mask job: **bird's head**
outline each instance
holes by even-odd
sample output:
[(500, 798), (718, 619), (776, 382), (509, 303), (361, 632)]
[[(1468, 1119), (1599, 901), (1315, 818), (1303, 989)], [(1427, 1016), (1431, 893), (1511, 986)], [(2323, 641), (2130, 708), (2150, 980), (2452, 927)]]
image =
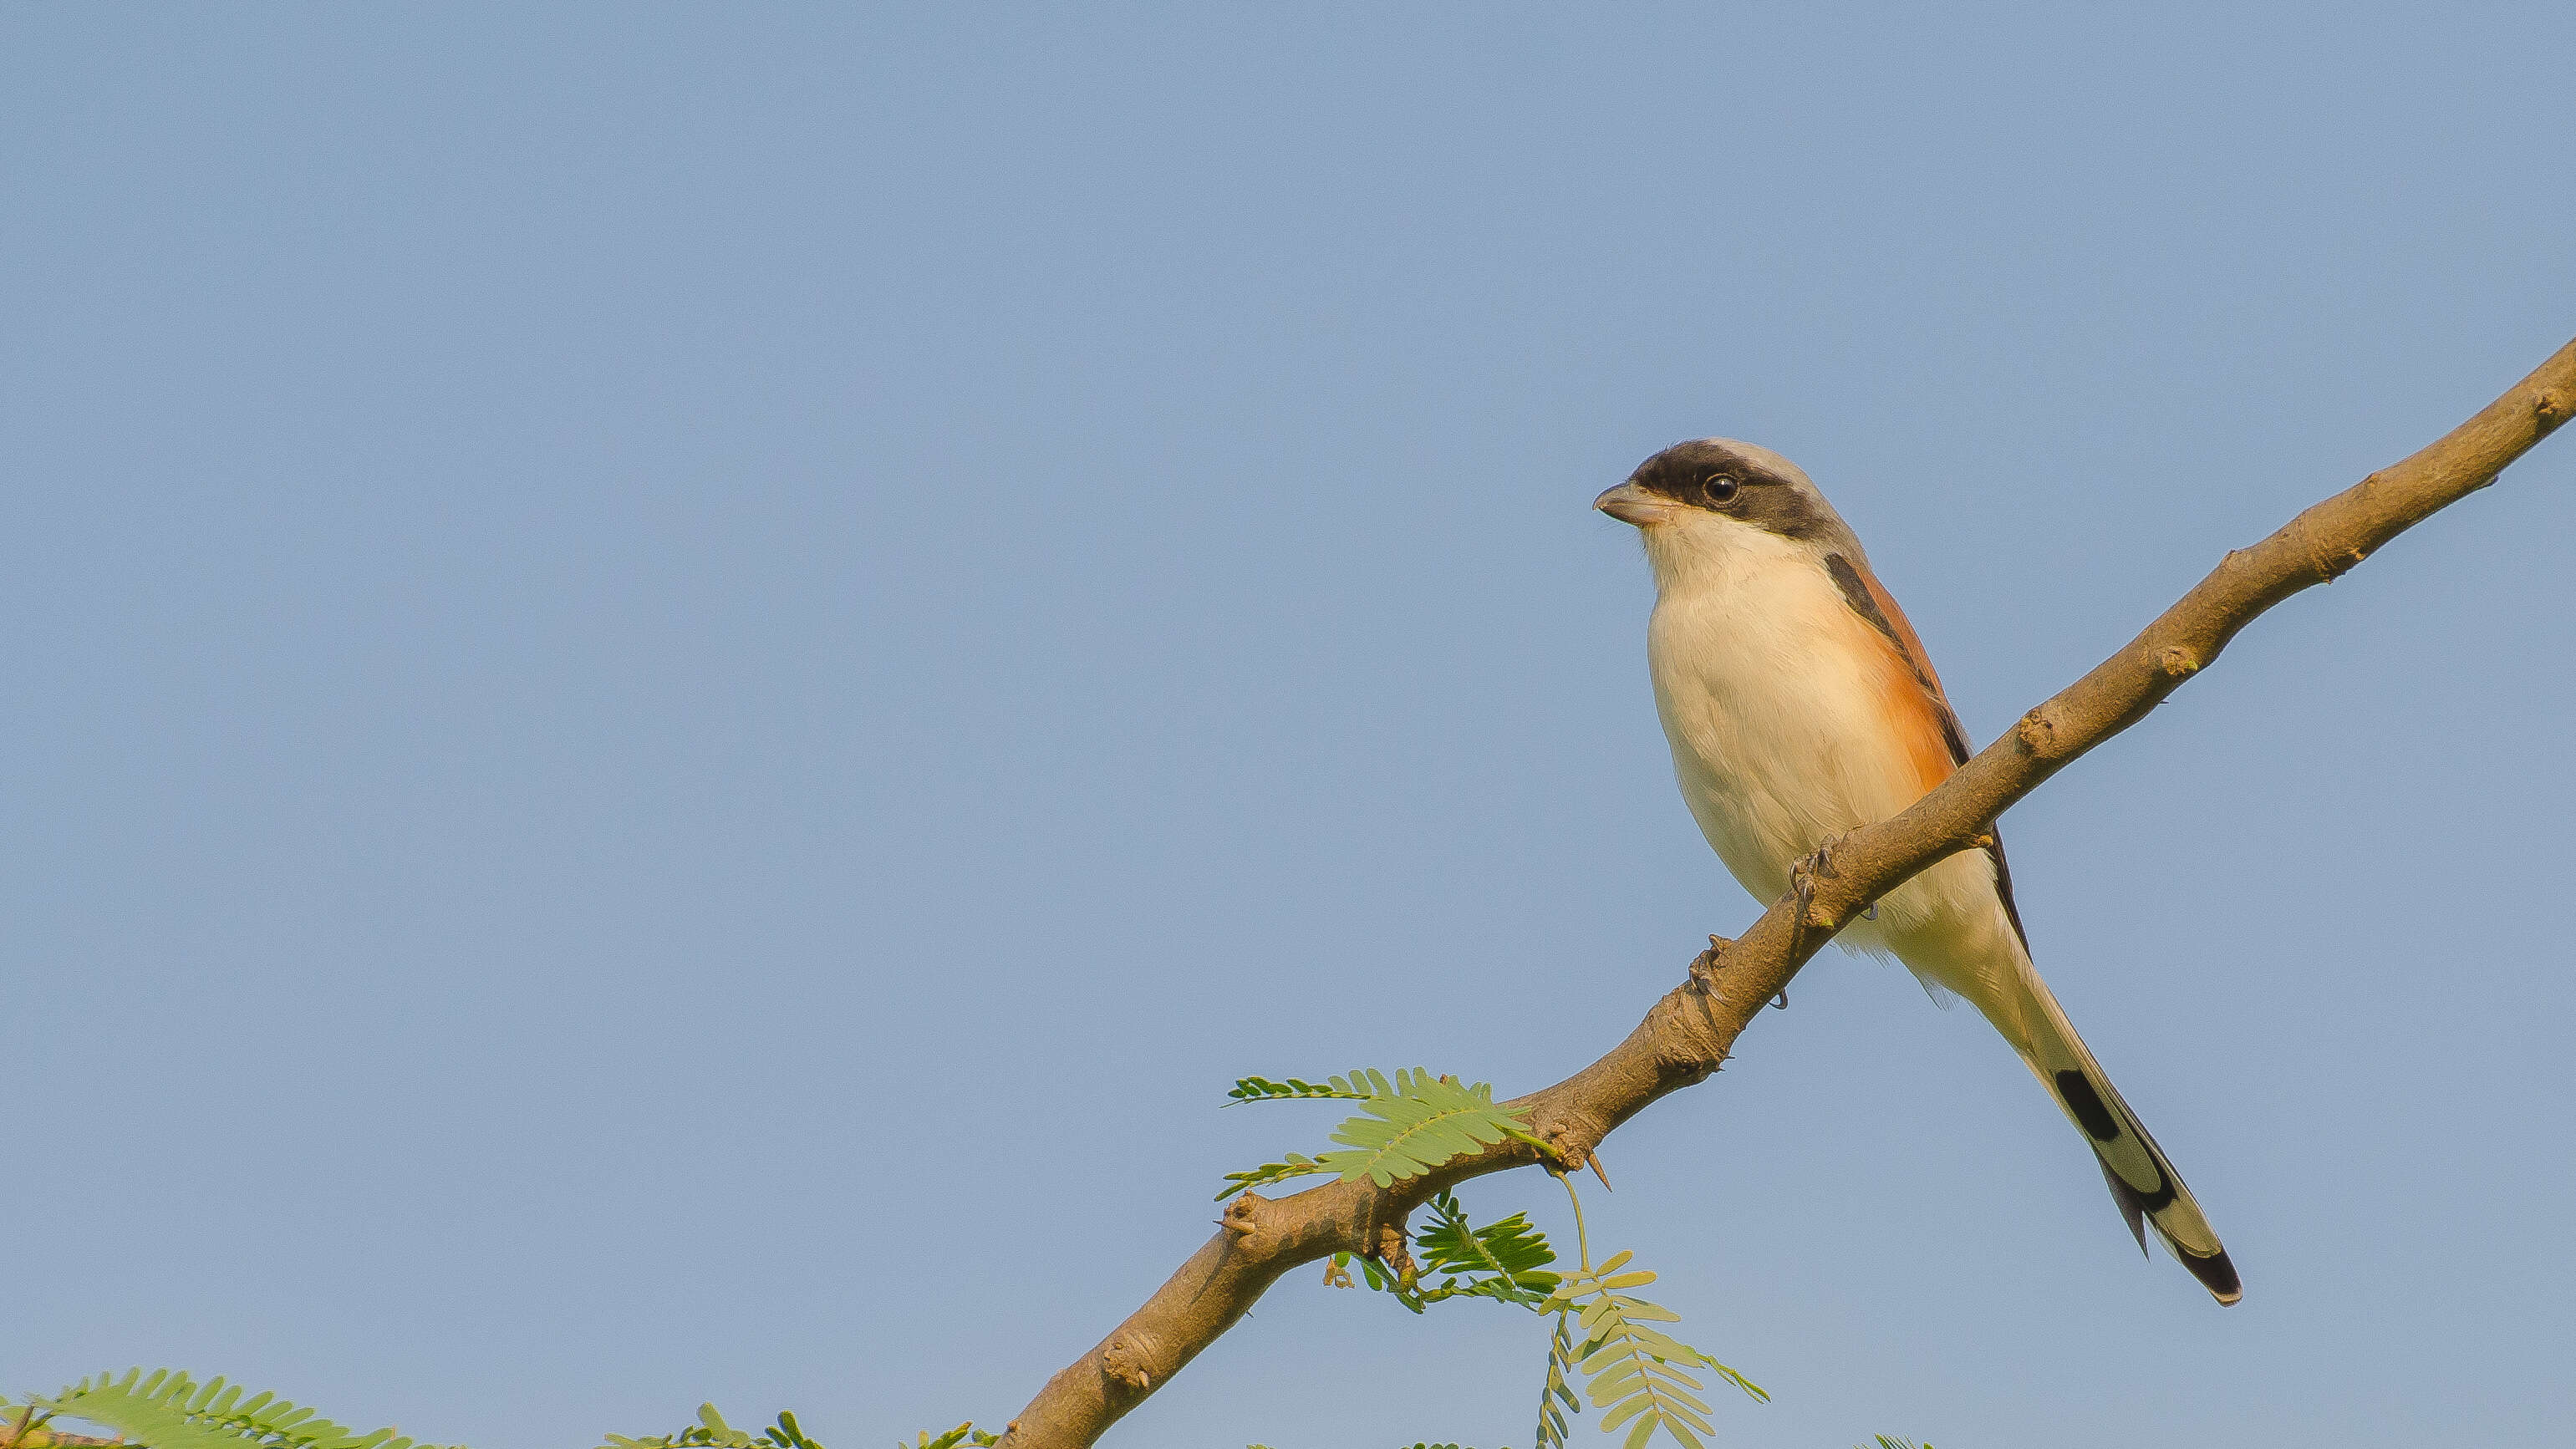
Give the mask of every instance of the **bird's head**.
[(1669, 582), (1698, 564), (1746, 549), (1808, 553), (1817, 559), (1836, 551), (1857, 555), (1857, 542), (1814, 483), (1795, 465), (1770, 449), (1730, 439), (1708, 438), (1673, 445), (1644, 461), (1625, 482), (1600, 494), (1594, 507), (1639, 529), (1660, 581)]

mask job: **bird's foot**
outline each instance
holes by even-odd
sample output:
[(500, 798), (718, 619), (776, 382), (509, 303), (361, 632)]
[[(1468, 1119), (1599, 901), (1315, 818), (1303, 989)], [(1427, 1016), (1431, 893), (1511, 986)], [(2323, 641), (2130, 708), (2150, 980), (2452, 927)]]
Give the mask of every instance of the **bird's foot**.
[(1709, 995), (1717, 995), (1717, 973), (1726, 952), (1733, 944), (1731, 940), (1712, 933), (1708, 938), (1709, 946), (1695, 956), (1688, 966), (1689, 985), (1698, 992)]
[(1834, 879), (1838, 874), (1832, 859), (1832, 852), (1845, 838), (1845, 832), (1836, 832), (1826, 836), (1811, 852), (1794, 863), (1791, 868), (1791, 890), (1798, 903), (1797, 921), (1801, 926), (1832, 929), (1839, 924), (1819, 917), (1814, 908), (1815, 884), (1818, 879)]

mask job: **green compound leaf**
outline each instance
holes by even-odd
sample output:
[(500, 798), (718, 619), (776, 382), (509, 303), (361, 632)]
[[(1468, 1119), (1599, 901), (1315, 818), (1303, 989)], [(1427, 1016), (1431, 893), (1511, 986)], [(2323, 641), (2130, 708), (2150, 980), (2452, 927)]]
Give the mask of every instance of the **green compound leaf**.
[[(1714, 1432), (1706, 1418), (1710, 1406), (1695, 1393), (1704, 1386), (1689, 1370), (1705, 1370), (1757, 1400), (1768, 1402), (1768, 1393), (1716, 1359), (1648, 1325), (1679, 1321), (1677, 1313), (1617, 1290), (1653, 1282), (1654, 1274), (1641, 1270), (1619, 1272), (1634, 1256), (1622, 1251), (1594, 1269), (1566, 1274), (1545, 1307), (1558, 1312), (1560, 1337), (1568, 1317), (1580, 1326), (1583, 1342), (1569, 1350), (1550, 1352), (1550, 1389), (1559, 1387), (1563, 1364), (1570, 1362), (1586, 1376), (1585, 1390), (1605, 1432), (1628, 1428), (1624, 1449), (1640, 1449), (1660, 1427), (1687, 1449), (1706, 1449), (1700, 1436)], [(1553, 1443), (1562, 1445), (1564, 1432), (1558, 1428)]]
[(361, 1434), (265, 1392), (243, 1399), (242, 1388), (218, 1377), (200, 1384), (185, 1373), (161, 1369), (146, 1377), (138, 1367), (120, 1377), (104, 1374), (85, 1379), (51, 1397), (28, 1401), (37, 1410), (104, 1425), (133, 1443), (156, 1449), (426, 1449), (388, 1427)]
[(1512, 1138), (1544, 1146), (1524, 1125), (1517, 1110), (1495, 1104), (1490, 1083), (1463, 1085), (1455, 1079), (1416, 1068), (1397, 1071), (1392, 1079), (1373, 1069), (1360, 1069), (1320, 1085), (1293, 1079), (1283, 1083), (1257, 1077), (1240, 1078), (1228, 1095), (1233, 1102), (1313, 1098), (1355, 1100), (1363, 1103), (1364, 1115), (1347, 1118), (1330, 1136), (1346, 1149), (1311, 1158), (1295, 1153), (1248, 1171), (1227, 1174), (1218, 1201), (1243, 1191), (1302, 1175), (1331, 1172), (1345, 1182), (1366, 1178), (1383, 1188)]
[(1490, 1084), (1461, 1085), (1454, 1077), (1435, 1077), (1425, 1069), (1397, 1072), (1393, 1092), (1366, 1098), (1363, 1115), (1347, 1119), (1330, 1136), (1352, 1150), (1325, 1154), (1318, 1163), (1350, 1182), (1366, 1177), (1382, 1189), (1514, 1137), (1537, 1144), (1516, 1113), (1494, 1103)]
[(1569, 1332), (1566, 1315), (1560, 1312), (1556, 1318), (1543, 1386), (1538, 1426), (1532, 1439), (1537, 1449), (1565, 1449), (1568, 1424), (1565, 1412), (1582, 1412), (1582, 1404), (1570, 1387), (1568, 1377), (1574, 1363), (1574, 1343)]
[(1425, 1293), (1428, 1300), (1451, 1296), (1478, 1296), (1538, 1309), (1554, 1294), (1561, 1278), (1546, 1269), (1557, 1257), (1545, 1239), (1520, 1212), (1481, 1229), (1473, 1225), (1452, 1193), (1443, 1188), (1427, 1204), (1435, 1220), (1419, 1234), (1415, 1246), (1424, 1263), (1424, 1275), (1447, 1274), (1440, 1286)]

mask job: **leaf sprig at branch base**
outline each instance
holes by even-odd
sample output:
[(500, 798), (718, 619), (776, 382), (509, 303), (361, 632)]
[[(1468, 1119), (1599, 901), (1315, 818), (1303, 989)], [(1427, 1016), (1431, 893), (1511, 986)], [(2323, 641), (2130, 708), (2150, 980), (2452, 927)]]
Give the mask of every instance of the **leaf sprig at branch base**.
[[(1724, 1363), (1647, 1325), (1678, 1322), (1678, 1313), (1624, 1291), (1656, 1281), (1654, 1272), (1625, 1268), (1634, 1255), (1623, 1251), (1596, 1269), (1592, 1264), (1580, 1197), (1565, 1173), (1555, 1172), (1573, 1207), (1582, 1267), (1570, 1275), (1549, 1271), (1557, 1253), (1521, 1212), (1479, 1228), (1445, 1185), (1424, 1201), (1432, 1220), (1409, 1244), (1400, 1224), (1381, 1226), (1379, 1239), (1364, 1252), (1338, 1251), (1327, 1268), (1327, 1284), (1349, 1287), (1354, 1257), (1370, 1288), (1388, 1294), (1416, 1315), (1450, 1297), (1481, 1297), (1556, 1316), (1536, 1438), (1541, 1449), (1564, 1444), (1564, 1409), (1583, 1409), (1566, 1382), (1579, 1369), (1606, 1432), (1633, 1423), (1624, 1449), (1640, 1449), (1660, 1426), (1686, 1449), (1707, 1449), (1698, 1436), (1713, 1433), (1693, 1367), (1715, 1374), (1761, 1402), (1768, 1394)], [(1334, 1135), (1354, 1150), (1314, 1160), (1290, 1155), (1316, 1172), (1341, 1157), (1345, 1182), (1362, 1175), (1385, 1187), (1380, 1165), (1389, 1152), (1414, 1175), (1430, 1172), (1512, 1137), (1543, 1147), (1512, 1108), (1493, 1106), (1489, 1086), (1460, 1087), (1454, 1077), (1435, 1077), (1423, 1068), (1386, 1076), (1366, 1068), (1322, 1084), (1243, 1077), (1228, 1095), (1233, 1100), (1360, 1099), (1373, 1115), (1349, 1119)], [(1270, 1164), (1228, 1179), (1244, 1183), (1284, 1167)], [(1570, 1318), (1581, 1325), (1580, 1342), (1566, 1324)], [(1455, 1132), (1424, 1130), (1431, 1121)]]

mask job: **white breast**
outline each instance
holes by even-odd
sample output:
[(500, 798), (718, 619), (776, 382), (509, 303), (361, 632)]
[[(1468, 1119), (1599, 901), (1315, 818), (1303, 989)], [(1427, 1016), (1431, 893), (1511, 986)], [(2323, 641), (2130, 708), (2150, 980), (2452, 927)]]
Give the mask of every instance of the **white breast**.
[[(1668, 545), (1649, 535), (1660, 594), (1649, 625), (1649, 661), (1658, 709), (1686, 803), (1712, 847), (1742, 885), (1765, 903), (1788, 891), (1791, 867), (1829, 835), (1892, 816), (1920, 797), (1924, 780), (1893, 728), (1884, 702), (1890, 653), (1843, 598), (1822, 565), (1803, 545), (1714, 518)], [(1991, 913), (1959, 892), (1991, 896), (1991, 876), (1938, 867), (1881, 903), (1879, 921), (1855, 923), (1844, 936), (1862, 949), (1883, 949), (1949, 916)]]

